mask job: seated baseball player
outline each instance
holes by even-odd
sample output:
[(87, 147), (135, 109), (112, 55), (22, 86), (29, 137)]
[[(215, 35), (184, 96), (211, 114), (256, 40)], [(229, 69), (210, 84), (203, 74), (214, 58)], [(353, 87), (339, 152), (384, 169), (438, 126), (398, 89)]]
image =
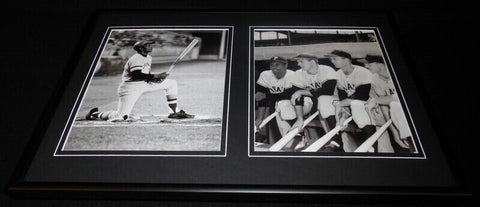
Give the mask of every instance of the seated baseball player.
[[(284, 136), (292, 129), (292, 123), (296, 121), (299, 122), (303, 122), (303, 116), (297, 116), (296, 109), (290, 102), (291, 97), (295, 91), (300, 90), (300, 88), (296, 87), (294, 83), (295, 81), (295, 73), (291, 70), (287, 69), (288, 61), (283, 57), (275, 56), (270, 59), (270, 70), (264, 71), (260, 74), (256, 84), (256, 101), (261, 101), (268, 98), (270, 104), (274, 105), (275, 110), (279, 112), (276, 118), (277, 124), (281, 135)], [(304, 107), (305, 111), (309, 111), (313, 105), (311, 100), (309, 101), (305, 101), (308, 106)], [(295, 150), (295, 145), (290, 144), (290, 149)], [(298, 136), (302, 136), (300, 133)]]
[(370, 93), (372, 82), (372, 73), (364, 67), (352, 64), (352, 57), (350, 53), (339, 50), (335, 50), (325, 56), (328, 57), (335, 67), (339, 69), (337, 72), (337, 85), (339, 100), (340, 101), (336, 104), (337, 124), (343, 123), (339, 119), (345, 114), (351, 115), (354, 122), (363, 133), (358, 136), (354, 136), (354, 140), (356, 147), (360, 145), (367, 139), (376, 132), (375, 124), (372, 120), (368, 111), (365, 106), (370, 97)]
[[(313, 100), (314, 104), (314, 109), (316, 109), (320, 112), (319, 121), (326, 120), (328, 126), (324, 126), (325, 134), (336, 126), (334, 99), (334, 94), (337, 82), (335, 70), (329, 66), (318, 64), (318, 57), (312, 54), (304, 53), (295, 57), (296, 60), (301, 69), (296, 71), (295, 73), (299, 84), (298, 87), (303, 89), (295, 92), (292, 96), (291, 100), (297, 107), (301, 108), (304, 104), (303, 102), (307, 97)], [(342, 141), (340, 136), (336, 135), (330, 141), (321, 151), (330, 152), (343, 151)], [(304, 124), (296, 122), (300, 125), (294, 125), (295, 128)], [(297, 111), (303, 113), (302, 109)]]
[(410, 129), (402, 109), (400, 102), (390, 75), (382, 57), (373, 55), (368, 55), (363, 59), (358, 61), (365, 64), (366, 68), (370, 70), (374, 74), (372, 77), (372, 86), (374, 95), (369, 101), (369, 108), (380, 108), (383, 112), (383, 116), (385, 116), (385, 120), (391, 119), (393, 124), (389, 128), (394, 139), (393, 146), (396, 152), (414, 152), (414, 148)]
[(171, 112), (168, 116), (169, 118), (178, 119), (192, 118), (195, 116), (186, 113), (182, 110), (177, 110), (177, 98), (178, 92), (177, 81), (167, 78), (169, 74), (164, 72), (163, 73), (153, 74), (150, 73), (152, 61), (152, 57), (148, 54), (152, 52), (152, 47), (153, 41), (142, 40), (137, 42), (133, 46), (133, 48), (137, 53), (130, 57), (126, 64), (125, 64), (122, 76), (122, 82), (118, 89), (119, 101), (118, 106), (116, 111), (100, 111), (96, 108), (91, 109), (86, 116), (86, 120), (101, 120), (118, 121), (127, 120), (136, 102), (144, 92), (163, 90), (165, 91), (168, 105)]

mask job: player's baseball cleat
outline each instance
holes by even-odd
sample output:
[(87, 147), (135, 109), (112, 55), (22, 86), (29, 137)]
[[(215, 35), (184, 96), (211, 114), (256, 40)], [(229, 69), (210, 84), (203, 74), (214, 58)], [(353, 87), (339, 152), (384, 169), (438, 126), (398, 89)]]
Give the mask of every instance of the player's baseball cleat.
[(319, 150), (319, 152), (344, 152), (343, 148), (339, 145), (337, 144), (331, 143), (327, 145), (326, 145)]
[(88, 113), (85, 118), (87, 119), (85, 120), (95, 120), (95, 117), (92, 115), (96, 112), (98, 112), (98, 108), (96, 107), (92, 109), (88, 112)]
[(306, 147), (306, 144), (304, 139), (305, 137), (303, 133), (304, 132), (301, 132), (297, 134), (293, 139), (292, 145), (290, 147), (291, 150), (294, 151), (298, 151)]
[(255, 142), (265, 143), (268, 139), (268, 137), (259, 133), (260, 132), (256, 132), (255, 135)]
[(125, 115), (121, 117), (112, 118), (114, 119), (110, 119), (107, 121), (114, 122), (124, 122), (130, 117), (127, 115)]
[(168, 118), (177, 119), (182, 119), (193, 118), (196, 116), (189, 114), (188, 114), (182, 110), (181, 110), (178, 112), (169, 114)]
[(301, 141), (295, 146), (294, 151), (298, 151), (303, 149), (307, 146), (304, 140)]

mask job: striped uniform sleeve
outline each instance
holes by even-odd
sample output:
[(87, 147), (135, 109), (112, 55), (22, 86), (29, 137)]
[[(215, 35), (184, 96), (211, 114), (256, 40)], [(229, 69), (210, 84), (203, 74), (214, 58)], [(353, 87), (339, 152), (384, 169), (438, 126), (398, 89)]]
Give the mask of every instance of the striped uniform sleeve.
[(144, 62), (137, 56), (133, 56), (128, 62), (127, 65), (127, 69), (130, 73), (131, 79), (129, 80), (134, 81), (144, 81), (149, 82), (153, 79), (153, 75), (151, 74), (147, 74), (142, 72)]

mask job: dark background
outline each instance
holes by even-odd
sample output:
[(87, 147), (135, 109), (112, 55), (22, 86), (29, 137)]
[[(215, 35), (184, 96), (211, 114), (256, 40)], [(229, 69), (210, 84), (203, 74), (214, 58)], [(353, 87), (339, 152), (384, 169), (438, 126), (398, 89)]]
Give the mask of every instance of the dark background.
[[(34, 133), (43, 111), (51, 97), (55, 95), (55, 87), (61, 80), (62, 72), (71, 67), (80, 53), (91, 15), (98, 9), (152, 9), (246, 11), (382, 11), (388, 13), (396, 30), (398, 42), (410, 67), (428, 114), (455, 175), (462, 186), (471, 188), (473, 166), (472, 141), (476, 139), (477, 124), (474, 114), (478, 114), (474, 99), (477, 95), (473, 81), (474, 73), (478, 68), (476, 60), (478, 52), (474, 45), (478, 45), (477, 31), (480, 22), (472, 3), (460, 0), (443, 2), (403, 0), (393, 2), (368, 0), (347, 1), (343, 0), (331, 1), (267, 1), (255, 0), (228, 2), (224, 1), (180, 1), (164, 2), (151, 0), (133, 1), (71, 1), (20, 1), (12, 5), (2, 5), (2, 27), (1, 68), (0, 83), (3, 94), (0, 121), (1, 148), (0, 153), (0, 186), (2, 190), (0, 197), (0, 206), (192, 206), (297, 206), (316, 206), (324, 203), (301, 203), (301, 201), (288, 203), (260, 202), (131, 201), (95, 200), (15, 200), (8, 196), (5, 191), (29, 139)], [(472, 205), (471, 198), (454, 203), (443, 204), (447, 206), (468, 206)], [(353, 200), (345, 200), (361, 206), (383, 206), (382, 205)], [(343, 204), (329, 204), (326, 206), (351, 206)], [(428, 204), (408, 204), (408, 206), (424, 206)], [(406, 206), (393, 203), (388, 203), (392, 206)]]

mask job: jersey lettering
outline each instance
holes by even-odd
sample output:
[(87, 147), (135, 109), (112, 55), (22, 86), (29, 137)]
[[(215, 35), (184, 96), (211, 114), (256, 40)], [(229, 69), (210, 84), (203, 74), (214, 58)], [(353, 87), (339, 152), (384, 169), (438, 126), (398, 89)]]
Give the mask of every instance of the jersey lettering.
[(396, 93), (393, 83), (391, 79), (379, 78), (381, 77), (377, 74), (376, 73), (373, 77), (373, 88), (375, 92), (378, 96), (386, 96), (395, 95)]
[(317, 82), (312, 82), (311, 84), (310, 82), (310, 86), (312, 89), (316, 89), (321, 88), (323, 83)]
[(317, 89), (321, 88), (324, 83), (329, 80), (335, 80), (336, 78), (336, 73), (334, 69), (328, 66), (322, 65), (318, 65), (318, 70), (317, 68), (316, 74), (310, 74), (306, 71), (302, 69), (303, 70), (297, 70), (296, 73), (297, 77), (301, 84), (299, 84), (298, 88), (306, 88)]
[(272, 71), (268, 70), (269, 71), (263, 71), (257, 81), (258, 84), (268, 89), (271, 94), (279, 94), (290, 88), (292, 88), (294, 80), (294, 72), (288, 69), (285, 75), (285, 76), (280, 79), (276, 78)]
[(372, 82), (372, 78), (373, 74), (371, 72), (364, 68), (356, 65), (353, 65), (354, 69), (352, 73), (347, 76), (342, 70), (338, 70), (337, 73), (337, 86), (338, 88), (347, 92), (347, 95), (350, 96), (355, 93), (357, 87), (361, 85), (367, 84), (371, 84)]
[(268, 88), (270, 89), (270, 93), (274, 94), (278, 94), (284, 92), (285, 88), (284, 90), (284, 87), (276, 86), (278, 87), (272, 86), (274, 87)]
[(387, 90), (387, 94), (393, 95), (396, 94), (395, 89), (390, 88), (390, 89)]
[(347, 86), (346, 89), (348, 91), (355, 90), (355, 88), (356, 88), (354, 84), (350, 83), (347, 83), (346, 86)]

